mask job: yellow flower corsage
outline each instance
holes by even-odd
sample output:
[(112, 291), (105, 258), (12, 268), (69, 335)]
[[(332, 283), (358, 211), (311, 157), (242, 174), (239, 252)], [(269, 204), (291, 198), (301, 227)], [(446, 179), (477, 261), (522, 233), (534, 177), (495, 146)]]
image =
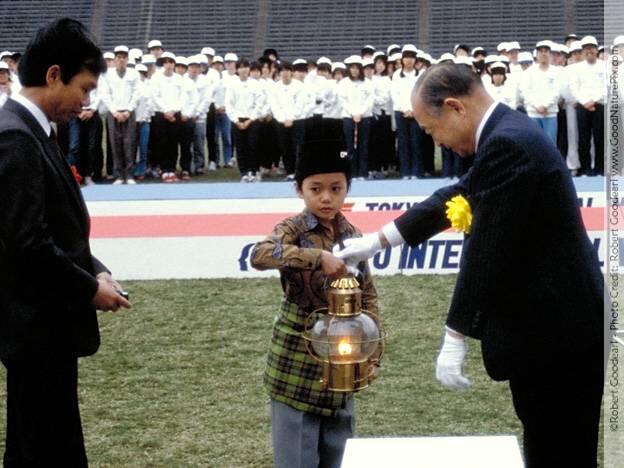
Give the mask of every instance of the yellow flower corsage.
[(446, 212), (447, 217), (451, 223), (452, 228), (459, 232), (464, 232), (465, 234), (469, 234), (472, 221), (472, 215), (471, 208), (467, 200), (461, 195), (453, 197), (450, 201), (446, 202), (447, 209)]

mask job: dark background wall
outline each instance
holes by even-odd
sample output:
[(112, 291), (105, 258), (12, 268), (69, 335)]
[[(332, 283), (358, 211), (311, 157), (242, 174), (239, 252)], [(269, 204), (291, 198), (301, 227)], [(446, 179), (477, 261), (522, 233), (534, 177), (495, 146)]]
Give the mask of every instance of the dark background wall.
[[(70, 16), (81, 20), (93, 30), (104, 49), (109, 50), (120, 43), (144, 49), (149, 39), (160, 39), (166, 48), (178, 54), (187, 55), (198, 52), (204, 46), (212, 46), (220, 55), (232, 50), (245, 57), (256, 57), (267, 46), (276, 47), (283, 57), (292, 59), (299, 56), (310, 58), (326, 55), (336, 60), (357, 52), (365, 43), (384, 48), (391, 43), (403, 44), (410, 42), (436, 56), (451, 49), (458, 42), (493, 50), (498, 42), (518, 39), (525, 50), (530, 50), (538, 40), (549, 39), (561, 42), (566, 33), (593, 34), (601, 42), (611, 43), (614, 34), (624, 34), (624, 14), (610, 14), (605, 38), (604, 1), (544, 0), (503, 1), (483, 0), (393, 0), (379, 1), (357, 0), (238, 0), (216, 1), (176, 0), (65, 0), (51, 1), (29, 0), (0, 0), (0, 50), (22, 50), (36, 29), (50, 19), (61, 16)], [(623, 1), (608, 0), (608, 8), (622, 9)]]

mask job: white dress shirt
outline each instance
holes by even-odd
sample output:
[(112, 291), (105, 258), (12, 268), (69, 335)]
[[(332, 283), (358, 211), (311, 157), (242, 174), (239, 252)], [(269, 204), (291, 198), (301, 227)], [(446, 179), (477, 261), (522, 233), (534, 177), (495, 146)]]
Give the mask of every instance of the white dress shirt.
[(18, 94), (12, 94), (10, 98), (14, 100), (25, 107), (37, 121), (43, 130), (45, 134), (49, 137), (52, 129), (50, 123), (48, 119), (41, 109), (35, 104), (27, 98), (21, 94), (17, 93)]

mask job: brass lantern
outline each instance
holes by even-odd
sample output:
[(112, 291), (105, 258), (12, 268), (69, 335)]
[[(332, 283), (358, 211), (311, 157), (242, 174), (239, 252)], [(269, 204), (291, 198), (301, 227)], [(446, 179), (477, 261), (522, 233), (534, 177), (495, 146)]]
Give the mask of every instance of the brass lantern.
[(328, 307), (316, 310), (307, 317), (303, 336), (309, 354), (322, 363), (323, 373), (321, 381), (322, 389), (340, 392), (355, 392), (368, 387), (371, 367), (381, 359), (384, 347), (385, 333), (380, 322), (376, 316), (362, 309), (362, 292), (356, 279), (350, 276), (337, 279), (332, 283), (328, 293)]

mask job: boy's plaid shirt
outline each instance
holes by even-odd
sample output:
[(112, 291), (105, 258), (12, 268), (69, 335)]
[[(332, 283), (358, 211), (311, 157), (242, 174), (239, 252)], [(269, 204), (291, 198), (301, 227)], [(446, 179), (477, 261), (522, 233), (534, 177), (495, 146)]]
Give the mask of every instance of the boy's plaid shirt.
[[(302, 411), (329, 416), (337, 409), (343, 407), (348, 394), (321, 390), (322, 365), (308, 354), (302, 334), (307, 316), (314, 310), (327, 306), (327, 290), (331, 281), (324, 275), (320, 267), (321, 250), (331, 251), (338, 240), (361, 236), (359, 230), (349, 223), (341, 213), (337, 214), (334, 225), (335, 234), (320, 224), (314, 215), (306, 210), (299, 214), (281, 221), (266, 239), (256, 244), (251, 255), (251, 262), (254, 268), (261, 269), (279, 268), (284, 296), (280, 312), (275, 318), (264, 381), (271, 397)], [(358, 266), (363, 273), (361, 283), (363, 308), (377, 315), (377, 296), (367, 263), (363, 262)]]

